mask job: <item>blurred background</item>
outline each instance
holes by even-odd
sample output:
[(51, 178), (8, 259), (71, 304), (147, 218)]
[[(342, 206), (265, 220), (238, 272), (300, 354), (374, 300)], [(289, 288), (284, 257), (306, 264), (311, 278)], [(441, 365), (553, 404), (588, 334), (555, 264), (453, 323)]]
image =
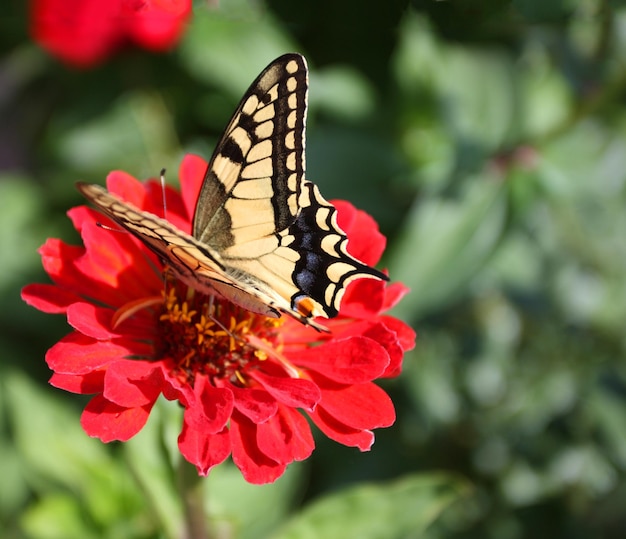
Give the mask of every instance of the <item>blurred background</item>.
[[(69, 330), (63, 318), (42, 314), (20, 302), (19, 291), (28, 282), (48, 282), (36, 250), (49, 236), (80, 242), (64, 212), (84, 202), (73, 186), (77, 180), (103, 184), (107, 172), (118, 168), (144, 180), (167, 167), (169, 183), (176, 183), (181, 156), (191, 151), (207, 158), (247, 86), (270, 61), (285, 52), (303, 52), (311, 69), (307, 153), (308, 175), (328, 198), (346, 199), (373, 215), (390, 241), (381, 266), (413, 290), (394, 312), (418, 331), (417, 348), (406, 356), (402, 376), (383, 384), (396, 404), (398, 418), (394, 427), (379, 431), (371, 453), (362, 454), (316, 435), (317, 448), (310, 460), (291, 466), (286, 476), (267, 488), (245, 485), (234, 468), (222, 466), (209, 477), (212, 516), (219, 526), (236, 528), (238, 537), (301, 537), (284, 523), (322, 513), (325, 499), (347, 509), (334, 519), (332, 531), (307, 537), (350, 537), (350, 526), (360, 518), (342, 493), (369, 495), (386, 517), (385, 526), (358, 537), (615, 539), (626, 537), (626, 204), (626, 2), (619, 0), (417, 0), (316, 2), (224, 0), (218, 4), (199, 1), (178, 47), (164, 55), (128, 48), (96, 68), (79, 70), (64, 65), (37, 46), (29, 36), (27, 7), (13, 0), (0, 16), (0, 536), (8, 538), (165, 537), (150, 515), (173, 494), (163, 491), (145, 493), (126, 469), (120, 446), (89, 439), (78, 425), (85, 399), (50, 388), (44, 352)], [(402, 484), (422, 480), (421, 499), (403, 495)], [(408, 518), (413, 514), (428, 521), (421, 527)], [(384, 503), (393, 499), (396, 513)]]

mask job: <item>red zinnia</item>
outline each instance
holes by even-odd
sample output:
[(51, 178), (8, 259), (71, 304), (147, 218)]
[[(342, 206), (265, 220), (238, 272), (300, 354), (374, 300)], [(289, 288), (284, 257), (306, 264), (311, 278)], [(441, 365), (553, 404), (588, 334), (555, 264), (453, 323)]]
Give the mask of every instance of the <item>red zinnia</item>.
[(192, 4), (191, 0), (31, 0), (31, 35), (43, 47), (66, 62), (78, 67), (88, 67), (102, 62), (111, 54), (127, 42), (134, 42), (150, 50), (163, 51), (172, 47), (178, 40), (191, 13)]
[[(184, 406), (183, 428), (178, 440), (181, 453), (202, 475), (231, 455), (249, 483), (267, 483), (279, 477), (290, 462), (307, 458), (315, 447), (309, 425), (300, 409), (329, 437), (342, 444), (368, 451), (374, 439), (371, 429), (392, 425), (396, 415), (389, 397), (371, 380), (398, 375), (403, 353), (414, 346), (415, 333), (401, 321), (381, 313), (394, 305), (406, 292), (405, 286), (366, 278), (352, 283), (346, 291), (339, 316), (324, 323), (332, 333), (322, 334), (286, 316), (275, 319), (251, 313), (227, 301), (199, 294), (164, 273), (161, 262), (131, 234), (114, 233), (96, 225), (101, 221), (116, 226), (94, 210), (81, 205), (68, 213), (83, 240), (85, 247), (70, 246), (52, 238), (40, 249), (43, 265), (55, 284), (30, 284), (21, 293), (27, 303), (47, 313), (65, 313), (74, 331), (50, 349), (45, 360), (54, 372), (50, 384), (72, 392), (95, 395), (83, 412), (81, 423), (87, 433), (104, 441), (128, 440), (142, 428), (159, 394)], [(386, 242), (371, 218), (346, 202), (336, 202), (339, 225), (348, 234), (350, 254), (370, 265), (377, 263)], [(182, 196), (167, 187), (167, 219), (187, 232), (207, 164), (202, 158), (187, 155), (181, 166)], [(158, 215), (162, 210), (160, 186), (155, 182), (142, 183), (122, 172), (112, 172), (107, 179), (108, 189), (140, 208)]]

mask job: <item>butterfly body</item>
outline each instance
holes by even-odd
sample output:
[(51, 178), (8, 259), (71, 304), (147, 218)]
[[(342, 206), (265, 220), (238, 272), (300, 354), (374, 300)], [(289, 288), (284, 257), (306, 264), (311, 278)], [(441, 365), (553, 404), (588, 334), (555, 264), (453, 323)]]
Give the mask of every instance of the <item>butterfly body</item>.
[(353, 280), (365, 277), (387, 280), (385, 275), (353, 258), (346, 250), (348, 238), (336, 223), (336, 209), (324, 199), (315, 185), (304, 177), (304, 142), (308, 72), (304, 58), (297, 54), (287, 54), (272, 62), (253, 83), (244, 96), (215, 150), (209, 163), (196, 205), (191, 235), (181, 231), (166, 220), (137, 208), (99, 186), (79, 183), (78, 188), (85, 197), (124, 228), (136, 236), (163, 260), (173, 273), (189, 286), (202, 293), (220, 295), (251, 311), (274, 317), (283, 312), (319, 330), (326, 330), (312, 319), (318, 316), (331, 318), (337, 314), (345, 288)]

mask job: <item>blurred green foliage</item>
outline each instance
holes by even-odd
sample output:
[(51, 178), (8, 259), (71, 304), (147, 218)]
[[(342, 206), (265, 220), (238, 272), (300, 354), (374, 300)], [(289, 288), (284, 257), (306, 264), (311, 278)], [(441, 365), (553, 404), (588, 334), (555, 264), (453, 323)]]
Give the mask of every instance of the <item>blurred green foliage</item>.
[(167, 489), (172, 471), (157, 464), (175, 455), (176, 430), (166, 433), (173, 447), (157, 447), (154, 436), (178, 410), (167, 405), (129, 444), (105, 446), (87, 437), (78, 426), (82, 399), (46, 387), (45, 350), (68, 331), (61, 317), (45, 316), (20, 303), (19, 290), (26, 282), (46, 281), (35, 250), (48, 236), (79, 242), (63, 212), (83, 202), (73, 186), (76, 179), (102, 183), (109, 170), (122, 169), (140, 178), (154, 177), (163, 166), (174, 184), (181, 156), (190, 151), (207, 157), (247, 85), (270, 60), (289, 50), (305, 53), (312, 70), (307, 154), (308, 174), (328, 197), (347, 199), (374, 215), (390, 240), (383, 266), (413, 290), (395, 311), (418, 330), (418, 348), (406, 357), (403, 376), (384, 385), (395, 401), (399, 418), (394, 427), (378, 433), (372, 452), (364, 455), (319, 437), (315, 455), (269, 487), (247, 486), (233, 467), (221, 466), (206, 482), (210, 512), (218, 529), (242, 537), (404, 537), (473, 539), (543, 537), (618, 539), (626, 535), (626, 374), (624, 326), (626, 307), (626, 4), (619, 0), (424, 0), (380, 2), (315, 2), (224, 0), (217, 9), (197, 1), (193, 20), (179, 48), (163, 56), (130, 49), (99, 68), (83, 72), (66, 69), (28, 39), (25, 8), (15, 1), (0, 20), (0, 239), (3, 270), (0, 274), (0, 536), (8, 538), (173, 537), (180, 519), (175, 493)]

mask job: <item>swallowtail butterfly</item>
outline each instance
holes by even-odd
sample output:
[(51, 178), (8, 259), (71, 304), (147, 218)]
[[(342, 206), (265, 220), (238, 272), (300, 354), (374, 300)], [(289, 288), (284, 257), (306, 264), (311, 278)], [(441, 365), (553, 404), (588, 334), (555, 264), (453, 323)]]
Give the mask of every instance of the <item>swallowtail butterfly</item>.
[(335, 207), (324, 199), (315, 184), (305, 179), (305, 126), (307, 106), (308, 72), (305, 58), (298, 54), (286, 54), (273, 61), (255, 80), (245, 94), (216, 147), (207, 169), (196, 205), (191, 236), (183, 232), (164, 219), (139, 209), (97, 185), (78, 183), (77, 187), (86, 198), (160, 257), (177, 278), (201, 293), (219, 295), (251, 311), (273, 317), (285, 312), (303, 323), (322, 331), (326, 329), (314, 321), (314, 317), (332, 318), (337, 315), (346, 286), (355, 279), (368, 278), (387, 280), (386, 275), (360, 262), (347, 253), (347, 235), (338, 227)]

